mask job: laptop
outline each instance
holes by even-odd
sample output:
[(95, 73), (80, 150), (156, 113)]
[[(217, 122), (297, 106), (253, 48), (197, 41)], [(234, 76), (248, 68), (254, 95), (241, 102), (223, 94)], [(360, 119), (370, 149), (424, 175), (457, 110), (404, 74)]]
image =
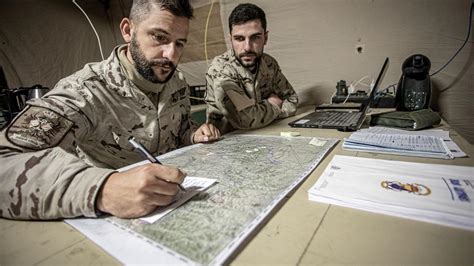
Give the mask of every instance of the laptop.
[(300, 128), (320, 128), (337, 129), (343, 131), (355, 131), (359, 129), (365, 119), (368, 110), (371, 103), (374, 102), (375, 96), (382, 79), (385, 74), (387, 67), (388, 69), (389, 58), (386, 58), (370, 94), (367, 100), (361, 104), (359, 109), (354, 111), (346, 111), (330, 109), (330, 110), (319, 109), (303, 117), (288, 123), (288, 126)]

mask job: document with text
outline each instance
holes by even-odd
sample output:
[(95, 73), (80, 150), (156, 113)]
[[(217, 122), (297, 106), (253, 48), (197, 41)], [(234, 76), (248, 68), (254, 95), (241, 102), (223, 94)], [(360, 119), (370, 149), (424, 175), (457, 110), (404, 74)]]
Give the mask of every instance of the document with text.
[(453, 159), (454, 156), (443, 139), (437, 136), (423, 135), (404, 134), (389, 132), (391, 133), (385, 133), (366, 131), (359, 131), (352, 133), (350, 137), (345, 139), (343, 144), (343, 148), (350, 150), (403, 155), (407, 155), (423, 157), (429, 157), (447, 159)]
[(446, 145), (449, 150), (455, 158), (467, 157), (466, 153), (464, 153), (460, 147), (454, 142), (450, 136), (449, 131), (442, 129), (434, 128), (414, 131), (410, 131), (394, 128), (375, 126), (376, 127), (371, 127), (359, 130), (362, 132), (372, 133), (379, 134), (389, 134), (412, 135), (419, 135), (437, 137), (442, 139)]

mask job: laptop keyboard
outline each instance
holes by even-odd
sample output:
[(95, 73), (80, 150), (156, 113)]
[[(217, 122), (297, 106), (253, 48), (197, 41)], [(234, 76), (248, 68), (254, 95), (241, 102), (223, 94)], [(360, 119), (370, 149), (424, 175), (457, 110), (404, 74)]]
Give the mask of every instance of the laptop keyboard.
[(320, 124), (337, 126), (338, 125), (345, 125), (356, 124), (360, 115), (360, 113), (338, 112), (320, 112), (321, 116), (319, 117), (318, 121)]

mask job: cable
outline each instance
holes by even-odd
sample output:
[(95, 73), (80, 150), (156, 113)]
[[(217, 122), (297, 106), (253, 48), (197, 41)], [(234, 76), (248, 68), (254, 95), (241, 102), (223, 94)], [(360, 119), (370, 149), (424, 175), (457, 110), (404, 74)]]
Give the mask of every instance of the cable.
[[(347, 96), (343, 102), (343, 104), (345, 104), (349, 98), (351, 94), (352, 93), (356, 92), (356, 86), (359, 84), (364, 86), (369, 87), (369, 93), (370, 95), (371, 86), (364, 83), (362, 83), (362, 81), (368, 78), (370, 78), (370, 75), (366, 75), (361, 78), (355, 83), (353, 84), (351, 83), (348, 90)], [(353, 89), (350, 89), (351, 88)], [(332, 100), (332, 97), (331, 98)]]
[(96, 36), (98, 42), (100, 53), (103, 61), (105, 59), (103, 53), (100, 38), (93, 24), (86, 13), (75, 0), (72, 0), (72, 4), (73, 2), (85, 16), (88, 21), (90, 24)]
[[(474, 0), (472, 0), (471, 5), (469, 16), (468, 27), (467, 36), (462, 45), (448, 61), (441, 67), (436, 71), (434, 73), (430, 74), (431, 77), (435, 75), (441, 71), (451, 63), (451, 62), (459, 53), (464, 47), (468, 41), (469, 39), (472, 26), (472, 17), (474, 6)], [(392, 87), (394, 87), (395, 92), (396, 91), (395, 86), (398, 85), (398, 82), (388, 86), (382, 90), (381, 90), (376, 93), (376, 97), (378, 97), (380, 93), (381, 94), (385, 93), (387, 91)]]
[(369, 76), (371, 75), (367, 75), (363, 77), (356, 82), (353, 86), (354, 90), (358, 84), (363, 85), (370, 88), (370, 85), (369, 85), (361, 82), (364, 80), (371, 77)]
[(206, 64), (209, 65), (208, 60), (207, 44), (207, 40), (208, 26), (209, 22), (213, 7), (214, 1), (215, 0), (211, 0), (211, 4), (208, 15), (206, 21), (204, 35), (204, 46), (205, 54)]
[(463, 44), (462, 45), (448, 61), (439, 69), (429, 76), (433, 76), (435, 75), (445, 68), (459, 53), (464, 47), (466, 44), (468, 42), (471, 30), (472, 22), (472, 17), (474, 5), (474, 0), (471, 3), (471, 5), (469, 17), (469, 24), (466, 38)]
[(331, 95), (330, 100), (330, 104), (332, 105), (333, 104), (332, 100), (335, 95), (336, 95), (337, 91), (338, 90), (334, 91), (335, 92)]

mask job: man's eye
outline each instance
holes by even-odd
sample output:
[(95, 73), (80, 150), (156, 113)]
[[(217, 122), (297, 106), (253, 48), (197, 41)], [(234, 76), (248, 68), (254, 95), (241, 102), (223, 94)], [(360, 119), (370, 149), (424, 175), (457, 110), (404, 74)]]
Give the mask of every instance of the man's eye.
[(241, 37), (235, 37), (234, 40), (239, 41), (239, 42), (244, 41), (245, 38)]
[(180, 48), (184, 48), (185, 44), (185, 43), (178, 42), (177, 41), (176, 46)]
[(161, 35), (153, 35), (153, 39), (161, 43), (162, 42), (166, 42), (167, 40), (167, 38), (165, 36)]
[(256, 41), (260, 39), (260, 36), (258, 35), (254, 36), (251, 36), (251, 40)]

